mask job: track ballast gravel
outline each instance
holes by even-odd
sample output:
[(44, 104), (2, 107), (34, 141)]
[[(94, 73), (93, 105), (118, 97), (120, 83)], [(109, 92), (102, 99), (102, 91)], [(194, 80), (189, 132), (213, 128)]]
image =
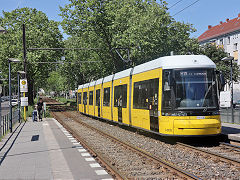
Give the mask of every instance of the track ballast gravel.
[(116, 126), (111, 125), (107, 123), (99, 121), (95, 119), (82, 115), (76, 111), (72, 111), (67, 114), (73, 118), (76, 118), (84, 122), (105, 132), (133, 145), (138, 147), (158, 157), (164, 158), (168, 161), (189, 172), (201, 178), (206, 179), (227, 179), (225, 178), (234, 179), (240, 179), (240, 167), (234, 165), (230, 163), (224, 162), (218, 159), (210, 157), (211, 156), (201, 154), (191, 150), (162, 142), (158, 140), (135, 133)]

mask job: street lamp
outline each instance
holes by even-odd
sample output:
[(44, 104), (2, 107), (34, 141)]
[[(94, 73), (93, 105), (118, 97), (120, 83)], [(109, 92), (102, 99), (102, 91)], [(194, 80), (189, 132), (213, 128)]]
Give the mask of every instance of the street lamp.
[(2, 130), (1, 126), (2, 122), (1, 124), (2, 117), (1, 112), (1, 102), (2, 104), (1, 100), (2, 88), (2, 82), (0, 79), (0, 138), (2, 135)]
[(18, 116), (19, 124), (21, 122), (21, 118), (20, 109), (21, 108), (20, 105), (20, 75), (25, 74), (27, 73), (23, 71), (19, 71), (17, 72), (18, 78)]
[(232, 114), (231, 112), (232, 118), (232, 123), (234, 123), (233, 107), (233, 63), (234, 57), (230, 56), (229, 57), (225, 57), (221, 60), (226, 61), (230, 61), (231, 62), (230, 73), (231, 88), (231, 108)]
[(11, 63), (18, 63), (21, 61), (18, 59), (14, 58), (10, 58), (8, 59), (9, 67), (9, 103), (10, 117), (10, 132), (12, 132), (12, 128), (13, 124), (12, 119), (12, 104), (11, 89)]

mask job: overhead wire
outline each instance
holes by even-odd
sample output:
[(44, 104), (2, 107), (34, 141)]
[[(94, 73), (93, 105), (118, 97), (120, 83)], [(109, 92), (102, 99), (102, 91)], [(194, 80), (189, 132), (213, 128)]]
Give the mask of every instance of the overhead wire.
[(168, 11), (170, 9), (182, 1), (184, 0), (180, 0), (178, 1), (168, 8)]
[(185, 10), (190, 7), (197, 3), (197, 2), (201, 0), (197, 0), (195, 1), (181, 10), (176, 13), (171, 17), (173, 17)]

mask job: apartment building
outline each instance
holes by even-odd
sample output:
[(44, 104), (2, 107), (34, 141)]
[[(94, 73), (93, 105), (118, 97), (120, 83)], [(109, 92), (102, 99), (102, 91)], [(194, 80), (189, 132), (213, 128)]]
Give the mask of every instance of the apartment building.
[[(240, 64), (240, 12), (237, 17), (233, 19), (226, 19), (226, 21), (220, 21), (220, 23), (219, 24), (214, 26), (208, 25), (208, 29), (202, 34), (198, 37), (198, 40), (201, 46), (207, 43), (211, 43), (215, 45), (220, 48), (222, 48), (230, 55), (228, 56), (233, 56), (235, 61), (239, 66)], [(233, 85), (234, 97), (233, 95), (234, 101), (240, 100), (240, 86), (239, 82), (235, 82)], [(229, 90), (229, 87), (226, 87), (226, 90)]]
[(240, 66), (240, 61), (237, 60), (240, 56), (239, 57), (240, 45), (240, 13), (239, 13), (237, 18), (231, 19), (232, 20), (228, 19), (227, 18), (225, 22), (221, 21), (218, 25), (214, 26), (208, 25), (208, 29), (201, 35), (198, 38), (200, 44), (211, 43), (212, 43), (221, 48), (224, 48), (225, 52), (226, 52), (231, 56), (233, 56), (236, 61), (237, 61)]

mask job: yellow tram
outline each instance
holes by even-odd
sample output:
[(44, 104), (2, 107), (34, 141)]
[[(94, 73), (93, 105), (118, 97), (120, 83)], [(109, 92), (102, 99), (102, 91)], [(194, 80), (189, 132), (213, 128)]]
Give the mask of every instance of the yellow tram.
[(81, 113), (101, 118), (134, 127), (142, 129), (163, 135), (178, 136), (191, 136), (216, 135), (221, 133), (221, 124), (219, 112), (218, 89), (219, 82), (217, 81), (216, 66), (213, 61), (206, 56), (202, 55), (180, 55), (176, 56), (170, 56), (162, 57), (157, 59), (134, 67), (86, 84), (78, 86), (78, 109)]

